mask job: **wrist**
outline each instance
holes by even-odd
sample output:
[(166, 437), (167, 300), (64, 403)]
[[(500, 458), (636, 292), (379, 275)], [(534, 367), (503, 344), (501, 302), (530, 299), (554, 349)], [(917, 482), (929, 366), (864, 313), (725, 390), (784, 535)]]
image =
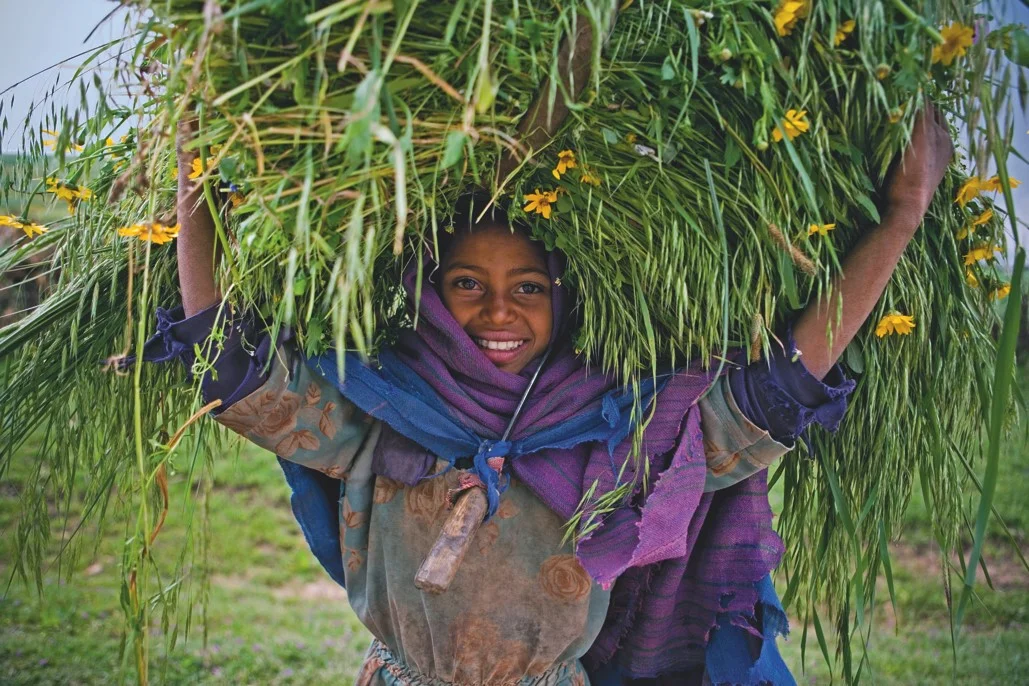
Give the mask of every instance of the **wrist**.
[(911, 203), (891, 204), (882, 215), (881, 226), (888, 227), (892, 231), (896, 231), (913, 234), (921, 224), (927, 211)]

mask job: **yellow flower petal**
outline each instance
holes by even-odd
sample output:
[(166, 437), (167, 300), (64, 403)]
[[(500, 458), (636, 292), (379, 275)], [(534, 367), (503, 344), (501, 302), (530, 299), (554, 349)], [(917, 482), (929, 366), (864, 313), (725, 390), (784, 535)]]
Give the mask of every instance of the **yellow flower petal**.
[(21, 227), (28, 238), (32, 238), (34, 234), (37, 235), (41, 235), (49, 230), (47, 227), (34, 222), (30, 222)]
[(972, 27), (963, 25), (959, 22), (953, 22), (946, 27), (942, 28), (940, 32), (944, 39), (944, 43), (934, 46), (931, 58), (932, 63), (941, 63), (949, 67), (957, 57), (965, 56), (967, 50), (973, 43), (974, 31)]
[(192, 170), (187, 178), (191, 180), (195, 180), (199, 178), (204, 172), (203, 166), (201, 161), (199, 157), (193, 159), (192, 164)]
[(971, 177), (960, 187), (955, 200), (963, 208), (968, 202), (976, 197), (982, 191), (982, 180), (977, 176)]
[(971, 249), (964, 257), (964, 265), (967, 266), (981, 260), (991, 260), (995, 259), (995, 253), (1001, 252), (1000, 248), (996, 246), (981, 246)]
[(12, 215), (0, 215), (0, 226), (6, 226), (18, 229), (23, 229), (24, 224)]
[(845, 21), (838, 27), (834, 37), (834, 45), (837, 46), (843, 42), (850, 33), (852, 33), (856, 26), (856, 20), (850, 19)]
[(994, 215), (994, 209), (988, 208), (981, 214), (976, 218), (972, 221), (972, 226), (975, 227), (983, 225), (990, 221)]
[(1010, 294), (1011, 288), (1010, 284), (1003, 284), (1003, 285), (994, 290), (989, 293), (988, 298), (991, 300), (1001, 300), (1005, 298)]

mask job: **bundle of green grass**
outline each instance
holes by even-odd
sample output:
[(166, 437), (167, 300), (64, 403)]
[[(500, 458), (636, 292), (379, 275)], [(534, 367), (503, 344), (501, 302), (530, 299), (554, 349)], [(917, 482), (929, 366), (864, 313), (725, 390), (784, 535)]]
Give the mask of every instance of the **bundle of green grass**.
[(331, 348), (374, 353), (404, 321), (397, 307), (397, 277), (414, 255), (434, 246), (459, 195), (484, 187), (538, 238), (564, 252), (583, 320), (575, 342), (585, 359), (630, 380), (667, 365), (720, 358), (732, 346), (760, 355), (798, 310), (827, 292), (842, 256), (879, 217), (878, 188), (927, 97), (970, 126), (965, 158), (952, 168), (879, 306), (842, 361), (859, 384), (839, 434), (810, 436), (810, 452), (785, 460), (771, 478), (785, 486), (779, 526), (788, 550), (781, 569), (786, 601), (821, 631), (820, 611), (837, 627), (846, 677), (856, 674), (846, 637), (866, 624), (878, 575), (890, 572), (887, 548), (918, 479), (945, 555), (955, 549), (970, 517), (960, 497), (964, 483), (996, 449), (999, 430), (1010, 413), (1011, 357), (1002, 336), (998, 357), (996, 302), (1013, 304), (1022, 294), (993, 258), (1005, 247), (1004, 220), (1015, 221), (992, 202), (1002, 191), (1010, 202), (1008, 87), (1029, 54), (1023, 29), (991, 28), (972, 4), (893, 0), (583, 1), (256, 0), (252, 1), (138, 0), (130, 4), (135, 43), (119, 73), (131, 80), (130, 96), (97, 80), (101, 99), (53, 116), (49, 141), (57, 153), (5, 169), (9, 222), (26, 225), (29, 206), (49, 199), (67, 202), (73, 215), (1, 254), (0, 268), (11, 269), (45, 253), (57, 268), (47, 298), (25, 318), (0, 330), (3, 466), (32, 431), (43, 431), (35, 489), (27, 490), (20, 537), (26, 571), (47, 557), (47, 496), (67, 495), (78, 474), (89, 472), (81, 509), (99, 511), (113, 489), (139, 507), (126, 564), (126, 612), (138, 628), (148, 612), (140, 575), (157, 564), (150, 548), (166, 507), (162, 486), (170, 470), (202, 481), (204, 446), (220, 439), (208, 423), (194, 423), (201, 403), (178, 369), (144, 365), (125, 376), (103, 370), (97, 360), (138, 350), (151, 325), (154, 307), (177, 302), (174, 259), (175, 125), (182, 117), (198, 119), (196, 177), (217, 217), (223, 291), (234, 307), (260, 311), (273, 327), (292, 326), (309, 354)]

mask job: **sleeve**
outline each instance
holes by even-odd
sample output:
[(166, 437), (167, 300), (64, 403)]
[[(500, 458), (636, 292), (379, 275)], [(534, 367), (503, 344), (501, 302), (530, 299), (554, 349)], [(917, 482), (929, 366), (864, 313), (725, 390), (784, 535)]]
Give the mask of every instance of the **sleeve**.
[(260, 387), (232, 404), (214, 418), (221, 424), (282, 458), (322, 472), (334, 478), (345, 478), (355, 458), (366, 443), (376, 438), (375, 420), (340, 395), (337, 388), (303, 362), (300, 354), (287, 345), (276, 349), (268, 378)]
[(705, 492), (727, 488), (774, 463), (775, 459), (792, 449), (798, 436), (803, 435), (809, 425), (817, 423), (832, 431), (836, 430), (846, 410), (848, 397), (856, 383), (846, 378), (838, 364), (821, 381), (812, 376), (800, 360), (791, 333), (787, 332), (787, 346), (767, 359), (731, 371), (720, 378), (700, 403), (708, 469)]
[[(191, 376), (197, 369), (202, 372), (201, 390), (206, 403), (221, 398), (222, 404), (213, 414), (221, 413), (239, 399), (245, 397), (262, 385), (268, 379), (267, 362), (274, 347), (270, 335), (260, 333), (253, 317), (249, 315), (233, 318), (230, 311), (220, 303), (216, 304), (187, 318), (181, 306), (171, 309), (157, 308), (157, 331), (144, 345), (142, 360), (150, 362), (165, 362), (177, 359), (183, 363)], [(283, 331), (277, 343), (282, 344), (289, 340), (289, 331)], [(134, 357), (126, 358), (126, 364), (134, 364)], [(203, 364), (197, 366), (198, 350)]]
[[(215, 420), (251, 441), (283, 458), (338, 478), (346, 476), (354, 458), (369, 435), (373, 420), (343, 398), (336, 387), (308, 367), (292, 344), (290, 332), (284, 330), (275, 346), (270, 335), (260, 332), (253, 316), (227, 317), (221, 304), (217, 304), (186, 319), (181, 306), (170, 310), (157, 308), (157, 331), (144, 345), (143, 360), (156, 363), (180, 359), (190, 372), (202, 369), (201, 390), (206, 402), (221, 398), (222, 404), (212, 414)], [(197, 350), (208, 363), (201, 367), (197, 365)], [(220, 329), (220, 334), (212, 336), (214, 329)]]

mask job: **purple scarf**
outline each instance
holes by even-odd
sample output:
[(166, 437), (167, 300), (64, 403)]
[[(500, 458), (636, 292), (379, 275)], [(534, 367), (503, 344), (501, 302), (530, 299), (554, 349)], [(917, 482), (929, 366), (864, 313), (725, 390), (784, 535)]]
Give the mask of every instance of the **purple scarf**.
[[(586, 571), (607, 589), (614, 585), (606, 623), (583, 660), (590, 669), (614, 661), (626, 676), (642, 678), (689, 670), (703, 664), (706, 645), (719, 615), (729, 614), (733, 623), (759, 635), (749, 622), (759, 598), (756, 584), (777, 565), (784, 548), (772, 528), (764, 471), (724, 491), (705, 494), (706, 462), (697, 401), (714, 379), (713, 373), (691, 368), (674, 374), (657, 397), (653, 414), (643, 433), (643, 449), (651, 462), (649, 479), (640, 478), (629, 502), (604, 518), (599, 526), (580, 539), (575, 553)], [(435, 289), (425, 285), (421, 293), (416, 330), (406, 333), (395, 348), (396, 354), (436, 391), (456, 418), (480, 436), (500, 437), (535, 369), (531, 365), (519, 375), (505, 372), (493, 365), (447, 311)], [(630, 457), (632, 435), (616, 448), (613, 461), (605, 445), (585, 443), (569, 450), (547, 450), (509, 461), (511, 472), (559, 516), (570, 519), (591, 483), (599, 480), (598, 494), (617, 486), (613, 465), (621, 466)], [(587, 370), (567, 344), (552, 339), (556, 347), (514, 429), (512, 439), (562, 422), (598, 402), (617, 382), (598, 370)], [(430, 465), (422, 460), (375, 465), (376, 472), (410, 484), (425, 476)], [(564, 286), (552, 286), (555, 339), (562, 333), (568, 318), (566, 303), (571, 300)], [(410, 268), (404, 279), (411, 308), (415, 304), (415, 270)], [(560, 260), (553, 253), (547, 257), (552, 280), (560, 276)], [(630, 461), (623, 479), (635, 480), (637, 471)]]

